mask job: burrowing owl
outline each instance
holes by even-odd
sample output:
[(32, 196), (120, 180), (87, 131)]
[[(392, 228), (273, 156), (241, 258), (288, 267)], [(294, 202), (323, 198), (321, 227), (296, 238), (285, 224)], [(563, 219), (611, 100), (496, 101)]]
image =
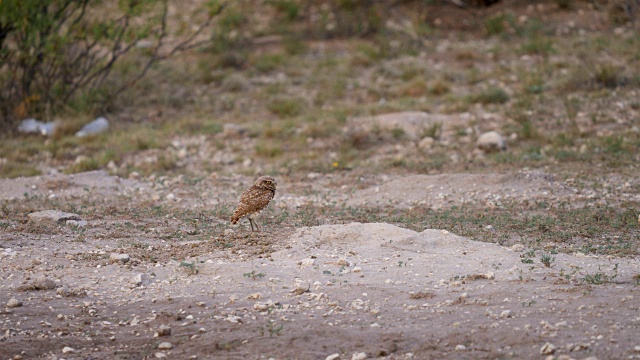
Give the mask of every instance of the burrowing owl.
[(259, 212), (265, 208), (274, 197), (277, 183), (273, 177), (269, 176), (260, 176), (252, 186), (243, 192), (238, 206), (231, 218), (231, 223), (236, 224), (241, 218), (246, 216), (249, 219), (252, 231), (260, 231), (258, 225), (255, 221), (254, 218)]

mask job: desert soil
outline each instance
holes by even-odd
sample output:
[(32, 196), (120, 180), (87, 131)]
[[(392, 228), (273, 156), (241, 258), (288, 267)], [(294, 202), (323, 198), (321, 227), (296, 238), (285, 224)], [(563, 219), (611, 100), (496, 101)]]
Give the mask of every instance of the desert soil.
[[(640, 265), (638, 258), (556, 253), (548, 267), (538, 258), (527, 262), (527, 246), (517, 243), (504, 246), (470, 240), (437, 228), (419, 232), (384, 223), (343, 223), (336, 217), (333, 224), (309, 227), (267, 226), (276, 212), (263, 214), (263, 233), (251, 233), (247, 223), (232, 228), (225, 217), (211, 217), (185, 221), (176, 215), (188, 209), (196, 211), (227, 202), (231, 208), (252, 177), (209, 178), (196, 185), (166, 181), (161, 189), (146, 180), (119, 179), (100, 171), (71, 175), (51, 175), (0, 181), (0, 200), (18, 198), (33, 204), (33, 212), (53, 208), (57, 202), (76, 204), (85, 226), (28, 219), (9, 223), (0, 234), (0, 301), (0, 359), (138, 359), (142, 358), (205, 359), (470, 359), (548, 359), (640, 359), (640, 288), (637, 284)], [(510, 197), (517, 201), (583, 196), (581, 191), (540, 172), (522, 172), (507, 174), (465, 174), (381, 176), (369, 180), (370, 186), (355, 190), (343, 187), (331, 188), (331, 199), (357, 206), (396, 206), (400, 208), (427, 201), (437, 207), (464, 201), (491, 208), (490, 204)], [(298, 190), (304, 185), (281, 178), (272, 208), (293, 210), (307, 202), (320, 203), (330, 197)], [(314, 187), (329, 189), (325, 184), (347, 181), (315, 174)], [(198, 237), (199, 221), (217, 226), (206, 238)], [(154, 215), (150, 199), (159, 197), (159, 202), (172, 211)], [(121, 209), (148, 207), (150, 212), (134, 215)], [(100, 213), (85, 210), (93, 206), (104, 210)]]

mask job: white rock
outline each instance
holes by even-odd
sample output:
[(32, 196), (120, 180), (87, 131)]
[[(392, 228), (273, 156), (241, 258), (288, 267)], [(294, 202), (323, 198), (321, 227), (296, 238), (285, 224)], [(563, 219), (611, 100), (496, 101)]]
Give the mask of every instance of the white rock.
[(515, 252), (522, 252), (524, 249), (525, 248), (523, 244), (515, 244), (511, 246), (510, 249)]
[(354, 353), (351, 358), (351, 360), (363, 360), (367, 358), (367, 354), (364, 352), (357, 352), (359, 353)]
[(457, 345), (456, 344), (455, 350), (458, 351), (464, 351), (466, 350), (466, 346), (461, 344)]
[(162, 326), (161, 324), (156, 333), (157, 335), (158, 336), (167, 336), (171, 335), (171, 327), (163, 324)]
[(175, 195), (172, 193), (168, 193), (170, 194), (166, 195), (166, 199), (170, 201), (175, 200)]
[(87, 124), (82, 127), (80, 131), (76, 132), (75, 136), (80, 137), (101, 133), (107, 130), (109, 126), (109, 122), (106, 118), (102, 117), (98, 117), (98, 118)]
[(173, 345), (169, 342), (161, 342), (158, 346), (157, 348), (161, 350), (169, 350), (173, 348)]
[(484, 151), (487, 152), (506, 150), (506, 144), (502, 136), (496, 131), (490, 131), (484, 133), (480, 135), (477, 141), (477, 146)]
[(78, 221), (82, 220), (79, 215), (72, 213), (68, 213), (56, 210), (45, 210), (43, 211), (35, 212), (28, 214), (28, 218), (30, 222), (39, 223), (47, 222), (64, 223), (69, 220), (74, 220)]
[(542, 346), (540, 350), (540, 354), (545, 355), (550, 355), (555, 353), (556, 347), (552, 344), (548, 342)]
[(40, 121), (34, 118), (28, 118), (30, 119), (25, 119), (21, 121), (20, 125), (18, 127), (18, 131), (22, 133), (40, 133), (40, 127), (43, 123)]
[(6, 305), (6, 307), (11, 308), (13, 308), (22, 306), (22, 302), (21, 302), (15, 298), (10, 298), (12, 299), (9, 299)]
[(336, 353), (332, 354), (326, 357), (325, 360), (336, 360), (340, 358), (340, 354), (339, 353)]
[(165, 358), (168, 356), (164, 353), (162, 352), (158, 352), (154, 354), (155, 358)]
[(128, 262), (130, 260), (130, 256), (127, 254), (111, 253), (109, 259), (111, 263), (114, 263), (119, 262), (124, 263)]
[(130, 281), (130, 285), (133, 287), (141, 286), (146, 279), (147, 277), (147, 275), (143, 273), (138, 273), (133, 276)]
[(513, 311), (509, 310), (505, 310), (501, 312), (500, 317), (503, 318), (512, 318), (514, 316)]
[(315, 259), (310, 258), (306, 258), (302, 260), (301, 259), (300, 265), (301, 267), (305, 267), (314, 265), (315, 263)]
[(87, 223), (87, 221), (81, 220), (80, 221), (76, 220), (67, 220), (66, 223), (67, 226), (83, 228), (84, 227), (86, 227)]
[(76, 352), (75, 351), (75, 349), (67, 346), (62, 349), (62, 353), (67, 354)]
[(38, 275), (32, 282), (33, 287), (37, 290), (48, 290), (55, 289), (56, 287), (56, 283), (52, 280), (48, 278), (43, 275)]
[(22, 121), (17, 130), (22, 133), (39, 133), (46, 136), (49, 136), (53, 134), (58, 124), (55, 122), (49, 122), (47, 123), (39, 121), (33, 118), (29, 118), (31, 119), (26, 119)]

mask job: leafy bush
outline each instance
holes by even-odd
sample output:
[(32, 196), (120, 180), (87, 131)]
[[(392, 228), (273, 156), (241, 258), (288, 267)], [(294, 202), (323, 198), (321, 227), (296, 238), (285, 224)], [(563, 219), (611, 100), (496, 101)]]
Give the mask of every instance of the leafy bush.
[[(0, 7), (0, 128), (11, 126), (15, 121), (28, 116), (52, 115), (77, 100), (82, 98), (82, 103), (90, 102), (96, 108), (109, 103), (113, 98), (145, 75), (152, 65), (176, 53), (197, 45), (196, 36), (211, 24), (213, 17), (221, 12), (222, 8), (216, 1), (208, 2), (196, 30), (179, 38), (177, 44), (170, 46), (166, 45), (169, 34), (167, 17), (169, 0), (132, 0), (113, 2), (103, 2), (99, 0), (2, 0)], [(124, 81), (109, 83), (115, 65), (135, 50), (145, 55), (145, 60)]]

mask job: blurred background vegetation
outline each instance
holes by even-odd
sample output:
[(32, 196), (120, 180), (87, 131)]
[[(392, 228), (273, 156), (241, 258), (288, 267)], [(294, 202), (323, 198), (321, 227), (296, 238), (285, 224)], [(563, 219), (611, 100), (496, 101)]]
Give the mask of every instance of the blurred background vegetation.
[[(493, 0), (333, 0), (315, 1), (289, 0), (187, 1), (178, 3), (165, 0), (98, 1), (94, 0), (1, 0), (0, 5), (0, 113), (2, 176), (32, 175), (42, 172), (36, 163), (43, 160), (70, 173), (108, 167), (115, 173), (170, 171), (180, 167), (172, 154), (162, 154), (151, 170), (126, 159), (134, 152), (168, 148), (174, 135), (206, 135), (213, 146), (236, 155), (247, 150), (215, 138), (225, 123), (238, 123), (252, 129), (248, 132), (255, 158), (274, 163), (274, 169), (329, 171), (335, 167), (351, 168), (370, 157), (379, 142), (403, 145), (404, 134), (363, 134), (341, 131), (349, 117), (407, 110), (455, 114), (481, 110), (496, 113), (510, 119), (496, 126), (519, 139), (512, 152), (490, 156), (492, 164), (542, 165), (546, 162), (590, 162), (582, 148), (594, 149), (616, 167), (630, 163), (638, 146), (637, 132), (602, 132), (579, 125), (586, 113), (592, 125), (615, 123), (624, 112), (608, 106), (619, 98), (635, 112), (640, 106), (633, 94), (640, 86), (640, 40), (637, 35), (640, 0)], [(423, 172), (461, 166), (450, 154), (460, 150), (462, 160), (472, 148), (435, 147), (435, 152), (410, 160), (397, 158), (379, 163), (383, 168)], [(40, 143), (14, 135), (18, 122), (29, 117), (61, 123), (53, 137)], [(70, 136), (84, 123), (103, 114), (114, 123), (112, 135), (78, 139)], [(329, 164), (321, 163), (317, 153), (338, 148), (340, 153)], [(315, 154), (306, 152), (310, 138), (319, 141)], [(441, 129), (435, 126), (430, 136), (437, 140)], [(457, 134), (461, 139), (470, 134), (462, 127)], [(205, 165), (206, 171), (216, 170), (216, 165)], [(290, 151), (296, 152), (297, 160), (287, 156)]]

